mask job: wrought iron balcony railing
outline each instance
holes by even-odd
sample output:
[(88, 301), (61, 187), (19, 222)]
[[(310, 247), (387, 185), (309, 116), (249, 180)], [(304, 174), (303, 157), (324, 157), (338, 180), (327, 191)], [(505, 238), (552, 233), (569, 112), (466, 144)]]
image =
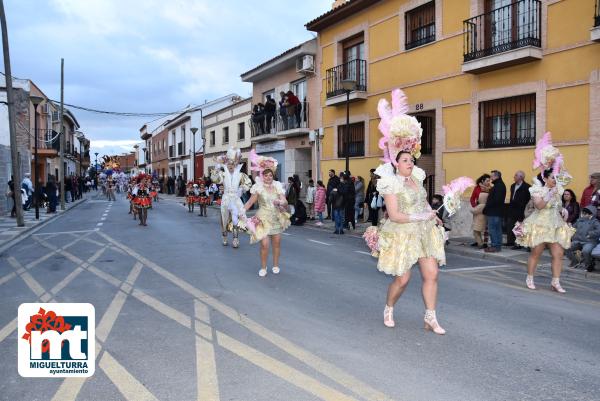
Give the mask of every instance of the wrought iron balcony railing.
[(326, 97), (329, 98), (340, 95), (345, 94), (346, 92), (342, 85), (342, 81), (347, 80), (354, 80), (356, 83), (356, 91), (367, 91), (367, 64), (366, 60), (356, 59), (326, 70)]
[(251, 117), (249, 121), (251, 129), (251, 137), (256, 137), (261, 135), (281, 133), (298, 128), (309, 128), (309, 102), (305, 101), (298, 105), (285, 108), (278, 108), (275, 114), (271, 116), (261, 113), (256, 114)]
[(541, 47), (541, 0), (521, 0), (469, 19), (463, 22), (464, 30), (463, 34), (464, 40), (464, 63), (469, 61), (523, 47), (530, 46)]

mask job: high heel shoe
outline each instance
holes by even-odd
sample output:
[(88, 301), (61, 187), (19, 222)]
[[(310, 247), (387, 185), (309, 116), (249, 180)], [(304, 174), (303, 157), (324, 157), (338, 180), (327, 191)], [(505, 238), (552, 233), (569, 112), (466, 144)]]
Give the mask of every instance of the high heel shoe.
[(533, 276), (527, 275), (526, 281), (526, 285), (528, 289), (535, 290), (536, 288), (534, 283), (534, 279)]
[(562, 287), (558, 278), (553, 278), (551, 282), (551, 289), (555, 291), (562, 294), (566, 293), (566, 292)]
[(436, 313), (435, 310), (426, 310), (426, 312), (424, 318), (425, 326), (425, 330), (432, 331), (436, 334), (441, 335), (447, 334), (446, 333), (446, 331), (441, 327), (437, 321), (436, 317)]
[(387, 327), (391, 328), (395, 327), (395, 322), (393, 316), (393, 307), (386, 305), (384, 309), (384, 325)]

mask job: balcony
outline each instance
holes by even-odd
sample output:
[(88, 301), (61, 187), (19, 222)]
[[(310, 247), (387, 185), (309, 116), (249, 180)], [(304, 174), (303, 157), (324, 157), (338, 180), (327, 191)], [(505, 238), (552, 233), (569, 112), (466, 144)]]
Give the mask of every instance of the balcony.
[(541, 0), (521, 0), (469, 19), (463, 22), (464, 32), (463, 31), (464, 46), (462, 71), (469, 73), (482, 73), (509, 66), (542, 59), (541, 38)]
[(591, 40), (595, 41), (600, 42), (600, 0), (596, 0), (595, 3), (594, 25), (594, 26), (591, 30), (590, 37), (591, 35)]
[(356, 83), (356, 89), (349, 94), (350, 101), (363, 100), (367, 99), (367, 64), (366, 60), (356, 59), (326, 70), (326, 105), (328, 106), (340, 104), (344, 104), (347, 99), (346, 92), (342, 85), (342, 81), (347, 80), (354, 80)]
[(296, 136), (308, 135), (309, 131), (309, 103), (305, 101), (296, 107), (289, 110), (284, 110), (284, 115), (282, 115), (280, 107), (276, 110), (276, 114), (269, 120), (265, 114), (254, 116), (250, 119), (249, 124), (251, 128), (251, 142), (261, 142)]
[[(38, 156), (57, 157), (60, 145), (58, 132), (53, 130), (43, 129), (38, 129), (39, 134), (38, 139)], [(32, 147), (32, 151), (34, 151), (35, 144), (33, 139), (31, 143)]]

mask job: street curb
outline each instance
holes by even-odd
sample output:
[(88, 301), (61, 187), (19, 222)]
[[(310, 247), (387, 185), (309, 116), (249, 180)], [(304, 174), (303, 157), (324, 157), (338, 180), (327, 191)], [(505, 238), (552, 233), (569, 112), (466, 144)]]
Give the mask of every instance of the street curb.
[(78, 201), (70, 207), (60, 213), (50, 217), (43, 222), (20, 232), (17, 236), (9, 241), (5, 244), (0, 247), (0, 254), (1, 254), (13, 246), (18, 242), (30, 236), (44, 227), (50, 223), (64, 215), (71, 210), (86, 202), (89, 199), (87, 198)]

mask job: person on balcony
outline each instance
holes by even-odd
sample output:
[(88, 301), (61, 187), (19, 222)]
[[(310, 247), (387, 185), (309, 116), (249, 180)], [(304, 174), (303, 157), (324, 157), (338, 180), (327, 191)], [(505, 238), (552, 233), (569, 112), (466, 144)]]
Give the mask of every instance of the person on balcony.
[[(266, 102), (264, 106), (264, 110), (266, 123), (266, 134), (271, 133), (273, 122), (275, 118), (276, 108), (276, 104), (275, 100), (270, 95), (266, 95)], [(277, 127), (274, 128), (277, 130)]]
[(264, 124), (265, 120), (264, 105), (261, 103), (257, 103), (253, 108), (252, 116), (252, 120), (254, 125), (256, 134), (261, 135), (265, 133), (265, 128)]
[(285, 92), (281, 91), (280, 93), (279, 110), (279, 114), (283, 124), (283, 130), (287, 130), (288, 129), (287, 108), (287, 98)]
[(288, 91), (286, 95), (287, 99), (287, 106), (288, 128), (291, 129), (300, 127), (300, 113), (297, 111), (300, 110), (301, 112), (301, 105), (300, 101), (297, 96), (296, 97), (292, 91)]

